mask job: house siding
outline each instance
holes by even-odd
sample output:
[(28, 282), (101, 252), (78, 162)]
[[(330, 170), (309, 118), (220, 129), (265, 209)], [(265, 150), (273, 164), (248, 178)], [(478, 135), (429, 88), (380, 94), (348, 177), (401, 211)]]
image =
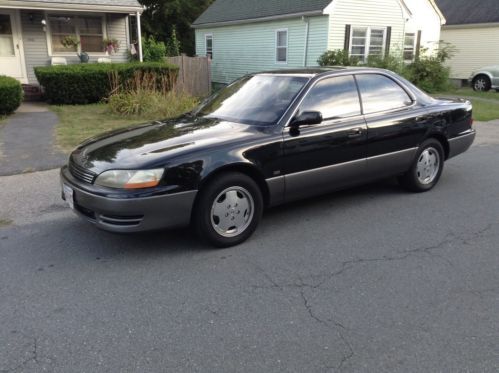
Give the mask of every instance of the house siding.
[(393, 54), (398, 50), (401, 54), (404, 38), (405, 19), (403, 10), (398, 0), (335, 0), (326, 10), (330, 15), (328, 43), (328, 50), (344, 49), (345, 35), (346, 25), (360, 26), (392, 27), (390, 50)]
[[(219, 27), (196, 29), (196, 55), (205, 56), (205, 34), (213, 34), (213, 47), (212, 78), (213, 82), (226, 84), (246, 74), (266, 70), (304, 67), (306, 24), (301, 18)], [(327, 49), (328, 17), (324, 16), (309, 17), (309, 31), (306, 66), (317, 66), (317, 59)], [(277, 29), (288, 29), (288, 60), (286, 64), (276, 62), (275, 34)]]
[(416, 33), (421, 30), (421, 46), (427, 48), (429, 53), (432, 53), (438, 49), (441, 32), (441, 20), (439, 15), (428, 0), (420, 1), (422, 0), (405, 0), (405, 2), (412, 12), (412, 16), (406, 25), (406, 33)]
[[(457, 50), (455, 56), (448, 61), (448, 65), (451, 69), (451, 77), (454, 79), (468, 79), (473, 71), (489, 65), (497, 65), (499, 60), (499, 49), (494, 46), (499, 45), (499, 26), (493, 27), (482, 27), (470, 28), (466, 27), (457, 29), (443, 29), (441, 35), (442, 40), (452, 44)], [(486, 43), (490, 48), (483, 48)]]
[[(26, 10), (22, 10), (20, 15), (21, 17), (21, 27), (24, 51), (28, 82), (31, 84), (38, 84), (34, 72), (34, 68), (38, 66), (48, 66), (51, 62), (51, 57), (48, 49), (47, 36), (41, 24), (42, 19), (45, 19), (45, 13), (41, 11)], [(128, 58), (128, 37), (127, 16), (123, 14), (106, 14), (106, 28), (107, 38), (116, 38), (121, 44), (120, 50), (113, 56), (97, 55), (90, 56), (90, 62), (96, 62), (99, 57), (107, 57), (111, 58), (113, 62), (126, 62)], [(70, 63), (80, 63), (76, 54), (69, 56), (62, 56)]]

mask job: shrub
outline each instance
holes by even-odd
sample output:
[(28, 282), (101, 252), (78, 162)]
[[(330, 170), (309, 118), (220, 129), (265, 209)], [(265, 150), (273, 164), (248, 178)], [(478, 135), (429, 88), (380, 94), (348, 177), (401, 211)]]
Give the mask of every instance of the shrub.
[(167, 54), (167, 48), (164, 42), (160, 41), (156, 41), (156, 39), (152, 36), (142, 38), (143, 60), (146, 62), (159, 62), (163, 61)]
[(193, 109), (197, 103), (197, 99), (183, 93), (170, 89), (171, 83), (167, 80), (163, 78), (159, 79), (154, 75), (150, 73), (136, 72), (133, 78), (128, 80), (125, 85), (116, 86), (111, 97), (109, 99), (109, 108), (112, 113), (129, 117), (137, 116), (155, 118), (168, 118), (177, 116)]
[(61, 66), (39, 67), (35, 68), (35, 73), (38, 80), (45, 90), (45, 95), (52, 103), (59, 104), (86, 104), (100, 101), (109, 97), (117, 85), (123, 85), (134, 76), (136, 72), (150, 73), (157, 77), (158, 82), (162, 80), (174, 82), (177, 75), (178, 67), (164, 63), (126, 63), (122, 64), (80, 64)]
[(191, 96), (173, 91), (169, 92), (165, 95), (159, 92), (153, 91), (144, 92), (132, 91), (130, 92), (125, 92), (112, 95), (109, 99), (109, 109), (112, 113), (127, 117), (135, 117), (158, 118), (165, 119), (179, 116), (191, 110), (197, 105), (198, 101)]
[(359, 62), (358, 58), (349, 56), (348, 51), (338, 49), (338, 50), (327, 51), (321, 55), (317, 61), (320, 66), (358, 66)]
[[(445, 66), (445, 62), (454, 55), (455, 49), (451, 44), (441, 42), (438, 51), (433, 54), (429, 54), (427, 49), (423, 48), (420, 50), (419, 57), (413, 62), (407, 65), (403, 60), (403, 56), (398, 54), (381, 57), (377, 56), (369, 56), (364, 66), (379, 68), (390, 70), (404, 77), (420, 88), (430, 93), (448, 90), (450, 86), (450, 69)], [(356, 59), (348, 56), (347, 51), (339, 50), (325, 52), (318, 60), (319, 65), (324, 66), (358, 66), (360, 62)]]
[(388, 55), (383, 57), (377, 56), (369, 56), (366, 63), (366, 66), (384, 69), (390, 70), (400, 75), (404, 75), (406, 65), (401, 57), (397, 57), (392, 55)]
[(0, 115), (6, 115), (10, 114), (16, 110), (20, 105), (22, 101), (23, 97), (23, 91), (20, 82), (13, 78), (5, 76), (0, 76)]
[(181, 44), (177, 37), (177, 34), (175, 26), (172, 27), (171, 35), (166, 45), (167, 45), (167, 56), (173, 57), (181, 55), (180, 54), (181, 48)]

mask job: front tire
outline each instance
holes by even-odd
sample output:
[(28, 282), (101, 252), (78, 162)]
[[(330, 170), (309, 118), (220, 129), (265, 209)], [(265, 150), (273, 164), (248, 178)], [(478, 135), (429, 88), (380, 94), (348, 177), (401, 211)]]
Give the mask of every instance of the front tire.
[(421, 145), (411, 166), (410, 170), (399, 178), (399, 181), (401, 185), (410, 191), (418, 193), (428, 191), (434, 188), (441, 176), (443, 169), (445, 159), (444, 152), (442, 145), (437, 139), (428, 139)]
[(491, 88), (491, 81), (489, 77), (485, 75), (482, 74), (475, 77), (472, 82), (473, 90), (479, 92), (486, 92), (490, 90)]
[(220, 175), (214, 179), (202, 189), (194, 211), (193, 221), (197, 234), (204, 240), (214, 246), (222, 248), (238, 245), (248, 239), (253, 233), (257, 227), (261, 218), (263, 210), (263, 198), (259, 187), (253, 179), (244, 174), (235, 172)]

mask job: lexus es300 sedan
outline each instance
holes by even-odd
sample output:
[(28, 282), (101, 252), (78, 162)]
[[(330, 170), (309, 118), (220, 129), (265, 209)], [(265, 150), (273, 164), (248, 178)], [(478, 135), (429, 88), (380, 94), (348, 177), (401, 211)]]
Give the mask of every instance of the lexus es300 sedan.
[(173, 120), (160, 121), (109, 133), (87, 140), (71, 154), (69, 164), (61, 169), (63, 197), (77, 214), (104, 230), (123, 233), (191, 225), (203, 239), (218, 247), (226, 247), (242, 243), (255, 231), (265, 208), (391, 176), (397, 176), (403, 186), (414, 193), (430, 191), (439, 181), (446, 160), (466, 151), (475, 139), (470, 102), (462, 100), (433, 99), (404, 79), (389, 71), (363, 68), (349, 68), (277, 71), (249, 75), (239, 79), (204, 102), (194, 111)]

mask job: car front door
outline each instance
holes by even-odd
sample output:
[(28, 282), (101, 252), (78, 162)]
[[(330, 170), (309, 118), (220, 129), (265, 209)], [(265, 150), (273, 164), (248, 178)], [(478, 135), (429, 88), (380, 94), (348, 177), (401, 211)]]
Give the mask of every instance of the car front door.
[(356, 75), (366, 121), (368, 126), (367, 167), (370, 178), (375, 179), (393, 175), (407, 171), (416, 153), (418, 145), (424, 137), (427, 130), (429, 118), (427, 111), (422, 105), (418, 104), (415, 100), (403, 87), (390, 77), (382, 74), (372, 73)]
[(357, 182), (366, 176), (367, 136), (367, 127), (362, 113), (357, 86), (352, 75), (322, 78), (307, 92), (295, 115), (309, 111), (320, 111), (323, 117), (323, 121), (320, 125), (301, 126), (298, 130), (287, 126), (284, 130), (283, 137), (285, 184), (285, 195), (286, 201), (297, 199), (338, 189)]

